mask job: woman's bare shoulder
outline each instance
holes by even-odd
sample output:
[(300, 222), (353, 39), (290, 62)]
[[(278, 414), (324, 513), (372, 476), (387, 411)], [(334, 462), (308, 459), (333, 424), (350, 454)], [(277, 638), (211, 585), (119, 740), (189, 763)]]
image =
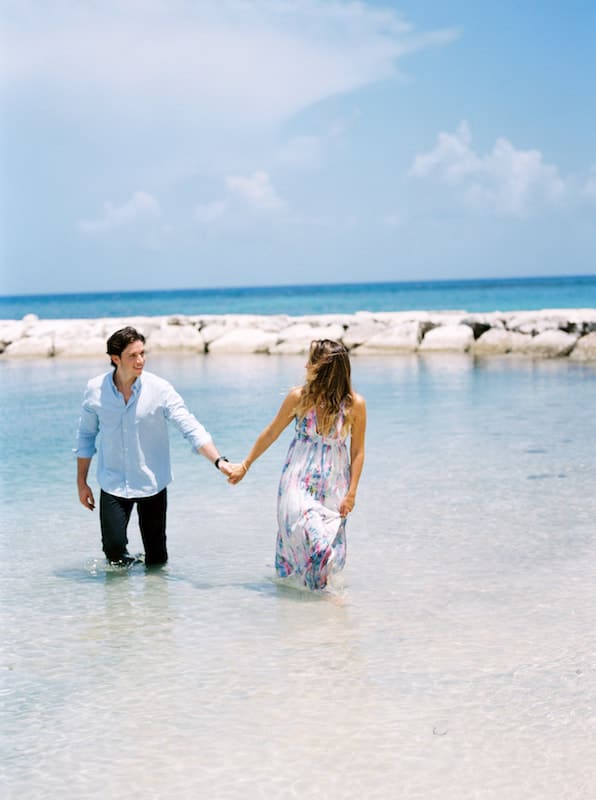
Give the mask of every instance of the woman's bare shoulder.
[(356, 411), (364, 411), (366, 407), (365, 400), (363, 396), (353, 391), (352, 398), (352, 408)]
[(282, 410), (289, 411), (293, 414), (294, 410), (298, 404), (300, 400), (302, 393), (302, 387), (292, 387), (287, 394), (284, 399), (281, 408)]
[(303, 386), (296, 386), (291, 388), (287, 395), (287, 398), (291, 398), (297, 402), (301, 398), (303, 391)]

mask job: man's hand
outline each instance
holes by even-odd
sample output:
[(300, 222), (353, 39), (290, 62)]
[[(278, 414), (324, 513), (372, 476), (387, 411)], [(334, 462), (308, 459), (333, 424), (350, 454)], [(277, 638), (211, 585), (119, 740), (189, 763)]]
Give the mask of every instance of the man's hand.
[(233, 465), (229, 461), (220, 460), (218, 468), (220, 472), (222, 472), (226, 478), (230, 476)]
[(248, 469), (244, 462), (242, 463), (235, 463), (229, 464), (230, 470), (228, 474), (228, 483), (235, 485), (241, 481), (247, 473)]
[(93, 493), (90, 487), (86, 483), (79, 486), (78, 491), (81, 504), (86, 508), (93, 511), (95, 507), (95, 503)]

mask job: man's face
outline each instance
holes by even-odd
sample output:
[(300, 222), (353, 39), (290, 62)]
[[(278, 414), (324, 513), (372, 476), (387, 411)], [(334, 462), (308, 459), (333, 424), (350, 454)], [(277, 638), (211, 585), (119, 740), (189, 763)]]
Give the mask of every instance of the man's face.
[(122, 352), (121, 356), (112, 356), (112, 360), (117, 366), (120, 377), (133, 380), (141, 375), (145, 362), (145, 354), (144, 343), (140, 341), (135, 341), (127, 346)]

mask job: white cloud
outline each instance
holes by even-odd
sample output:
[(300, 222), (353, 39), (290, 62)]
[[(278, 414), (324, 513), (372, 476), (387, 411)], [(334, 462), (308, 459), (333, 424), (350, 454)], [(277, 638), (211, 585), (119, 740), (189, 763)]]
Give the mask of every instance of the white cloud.
[(410, 170), (410, 175), (416, 178), (433, 180), (461, 190), (465, 204), (478, 209), (489, 210), (499, 214), (522, 216), (544, 206), (562, 201), (568, 189), (568, 184), (559, 174), (558, 167), (545, 163), (539, 150), (518, 150), (505, 138), (498, 138), (491, 152), (482, 156), (473, 149), (470, 131), (466, 122), (462, 122), (455, 133), (440, 132), (435, 148), (428, 152), (417, 155)]
[(210, 224), (221, 218), (225, 213), (227, 209), (227, 203), (224, 201), (215, 201), (204, 204), (197, 205), (194, 210), (193, 215), (196, 220), (202, 224)]
[(452, 41), (458, 34), (452, 29), (420, 34), (394, 11), (347, 0), (203, 0), (194, 4), (183, 0), (107, 0), (101, 3), (74, 4), (65, 0), (31, 0), (11, 3), (3, 15), (3, 56), (0, 79), (8, 87), (50, 89), (54, 104), (61, 96), (72, 114), (80, 115), (101, 103), (133, 118), (150, 98), (153, 121), (164, 108), (174, 118), (181, 115), (214, 125), (213, 120), (242, 120), (245, 124), (260, 125), (279, 121), (327, 97), (352, 90), (397, 75), (397, 61), (407, 53)]
[(273, 211), (278, 210), (284, 207), (285, 203), (279, 196), (272, 185), (268, 173), (261, 171), (256, 171), (248, 177), (240, 176), (230, 176), (226, 178), (226, 186), (231, 194), (241, 198), (254, 208), (260, 210)]
[(225, 184), (227, 195), (223, 200), (216, 200), (196, 205), (193, 211), (193, 218), (202, 225), (209, 225), (232, 215), (240, 213), (247, 207), (258, 212), (278, 212), (285, 208), (286, 204), (276, 191), (267, 172), (260, 169), (247, 176), (232, 175), (225, 178)]
[(417, 155), (410, 172), (414, 177), (425, 177), (438, 172), (441, 179), (452, 185), (459, 183), (464, 176), (477, 172), (481, 161), (471, 150), (471, 136), (467, 122), (462, 122), (454, 135), (443, 132), (439, 133), (436, 147), (431, 151)]
[(158, 201), (151, 195), (142, 191), (137, 191), (132, 196), (130, 200), (120, 206), (115, 206), (108, 202), (104, 204), (103, 215), (97, 219), (79, 222), (77, 228), (84, 233), (92, 233), (110, 230), (131, 224), (140, 220), (154, 219), (161, 216), (161, 210)]

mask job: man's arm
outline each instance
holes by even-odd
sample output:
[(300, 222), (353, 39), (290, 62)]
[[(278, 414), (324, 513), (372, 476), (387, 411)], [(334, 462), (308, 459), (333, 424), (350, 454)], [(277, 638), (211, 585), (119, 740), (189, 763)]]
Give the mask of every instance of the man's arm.
[(92, 491), (87, 482), (87, 478), (91, 460), (96, 451), (95, 443), (99, 428), (99, 422), (97, 414), (91, 407), (89, 401), (91, 391), (88, 384), (84, 398), (77, 433), (77, 446), (74, 451), (77, 458), (77, 484), (80, 502), (91, 511), (96, 507)]
[[(166, 417), (173, 422), (183, 435), (191, 444), (194, 450), (202, 455), (213, 463), (221, 456), (210, 434), (189, 410), (181, 397), (170, 385), (166, 403)], [(220, 461), (217, 468), (226, 476), (230, 475), (231, 468), (226, 461)]]
[[(204, 456), (213, 463), (219, 458), (221, 457), (219, 452), (212, 440), (196, 450), (196, 451)], [(219, 471), (223, 473), (224, 475), (229, 476), (231, 472), (231, 465), (226, 461), (220, 459), (218, 466)]]
[(87, 508), (90, 510), (94, 510), (95, 504), (93, 493), (87, 482), (87, 478), (91, 460), (91, 458), (85, 458), (77, 457), (77, 483), (80, 502)]

